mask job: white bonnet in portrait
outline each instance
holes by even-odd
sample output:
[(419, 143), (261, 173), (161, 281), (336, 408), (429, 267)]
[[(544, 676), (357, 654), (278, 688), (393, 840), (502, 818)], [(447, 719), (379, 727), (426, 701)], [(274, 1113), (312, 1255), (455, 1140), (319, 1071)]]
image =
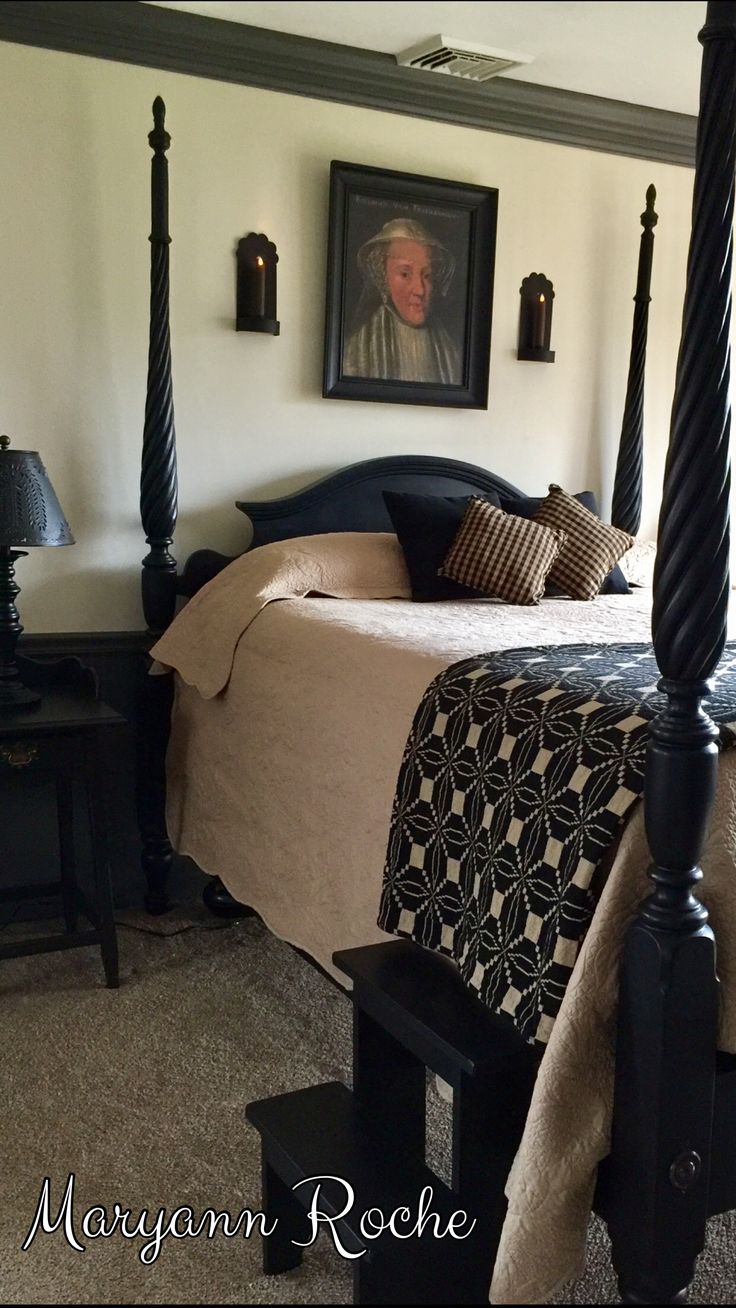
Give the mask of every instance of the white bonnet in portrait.
[(389, 244), (396, 240), (407, 240), (423, 244), (431, 249), (435, 287), (442, 295), (446, 294), (455, 270), (455, 258), (445, 245), (418, 222), (407, 218), (395, 218), (385, 223), (379, 232), (361, 246), (357, 256), (358, 267), (365, 281), (372, 283), (382, 296), (386, 291), (385, 259)]

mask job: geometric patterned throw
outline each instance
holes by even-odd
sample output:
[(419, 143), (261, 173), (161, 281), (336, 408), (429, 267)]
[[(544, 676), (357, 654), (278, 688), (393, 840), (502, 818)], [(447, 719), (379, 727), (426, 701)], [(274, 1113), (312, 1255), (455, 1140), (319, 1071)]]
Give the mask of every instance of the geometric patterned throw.
[[(508, 1017), (528, 1042), (546, 1045), (596, 902), (596, 871), (642, 791), (649, 724), (666, 702), (657, 688), (659, 673), (651, 645), (534, 647), (466, 659), (443, 671), (428, 688), (417, 711), (402, 762), (395, 794), (378, 926), (454, 958), (465, 980), (495, 1013)], [(715, 676), (715, 692), (704, 706), (720, 728), (722, 747), (736, 744), (736, 641), (728, 644)]]

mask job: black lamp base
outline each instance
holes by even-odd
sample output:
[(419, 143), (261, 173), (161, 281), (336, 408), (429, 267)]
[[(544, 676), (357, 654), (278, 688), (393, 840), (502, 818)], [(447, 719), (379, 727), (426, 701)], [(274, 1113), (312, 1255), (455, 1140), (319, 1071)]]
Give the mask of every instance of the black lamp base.
[[(25, 556), (27, 552), (0, 545), (0, 713), (9, 712), (38, 703), (42, 697), (39, 691), (24, 684), (15, 654), (17, 641), (23, 630), (15, 601), (20, 592), (14, 576), (14, 564), (17, 559)], [(8, 457), (4, 447), (3, 458)]]
[(0, 684), (0, 714), (4, 711), (11, 711), (38, 703), (42, 697), (40, 692), (24, 685), (19, 680)]

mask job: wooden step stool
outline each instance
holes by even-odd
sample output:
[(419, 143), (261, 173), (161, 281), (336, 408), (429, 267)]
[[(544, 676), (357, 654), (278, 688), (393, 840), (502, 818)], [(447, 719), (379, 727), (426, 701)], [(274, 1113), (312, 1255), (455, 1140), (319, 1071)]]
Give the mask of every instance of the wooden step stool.
[[(245, 1115), (262, 1136), (263, 1207), (269, 1227), (278, 1218), (275, 1234), (264, 1238), (264, 1272), (272, 1275), (299, 1266), (303, 1250), (291, 1241), (308, 1242), (313, 1228), (307, 1215), (317, 1183), (298, 1185), (307, 1178), (331, 1176), (348, 1182), (356, 1195), (351, 1209), (334, 1226), (344, 1249), (365, 1254), (353, 1261), (355, 1304), (408, 1304), (485, 1303), (506, 1207), (504, 1185), (520, 1140), (539, 1061), (539, 1053), (523, 1042), (510, 1025), (495, 1017), (465, 985), (453, 963), (410, 942), (398, 941), (335, 953), (334, 962), (353, 982), (353, 1091), (336, 1081), (249, 1104)], [(423, 1188), (432, 1186), (432, 1208), (444, 1230), (453, 1213), (463, 1210), (477, 1222), (469, 1238), (433, 1238), (431, 1227), (422, 1235), (402, 1240), (390, 1232), (366, 1241), (359, 1222), (366, 1210), (379, 1207), (385, 1215), (405, 1206), (416, 1216)], [(453, 1089), (452, 1184), (446, 1186), (425, 1164), (425, 1119), (426, 1067), (441, 1076)], [(320, 1185), (319, 1210), (334, 1218), (346, 1208), (347, 1190), (337, 1181)]]

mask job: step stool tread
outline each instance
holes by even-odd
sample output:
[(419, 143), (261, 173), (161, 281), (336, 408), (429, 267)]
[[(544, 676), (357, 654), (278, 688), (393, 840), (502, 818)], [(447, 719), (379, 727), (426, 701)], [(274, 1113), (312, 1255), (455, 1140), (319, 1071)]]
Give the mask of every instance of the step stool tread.
[[(260, 1133), (269, 1162), (289, 1187), (308, 1177), (337, 1177), (349, 1182), (356, 1195), (351, 1212), (343, 1219), (352, 1233), (357, 1233), (359, 1219), (368, 1208), (379, 1207), (386, 1213), (407, 1205), (415, 1214), (423, 1187), (432, 1187), (432, 1209), (445, 1221), (461, 1207), (457, 1195), (423, 1163), (402, 1158), (398, 1142), (391, 1143), (369, 1124), (356, 1106), (352, 1092), (342, 1082), (330, 1082), (251, 1103), (246, 1108), (246, 1118)], [(344, 1208), (347, 1196), (343, 1185), (324, 1183), (320, 1191), (320, 1204), (333, 1213)], [(306, 1186), (295, 1194), (306, 1207), (313, 1190)]]
[[(368, 1012), (408, 1048), (416, 1047), (429, 1066), (449, 1077), (452, 1070), (470, 1075), (489, 1070), (509, 1060), (538, 1060), (539, 1054), (521, 1038), (513, 1026), (491, 1012), (466, 985), (455, 965), (447, 958), (408, 941), (393, 941), (387, 943), (334, 952), (333, 961), (354, 983), (354, 1002)], [(427, 1057), (428, 1051), (436, 1053), (436, 1060)]]

